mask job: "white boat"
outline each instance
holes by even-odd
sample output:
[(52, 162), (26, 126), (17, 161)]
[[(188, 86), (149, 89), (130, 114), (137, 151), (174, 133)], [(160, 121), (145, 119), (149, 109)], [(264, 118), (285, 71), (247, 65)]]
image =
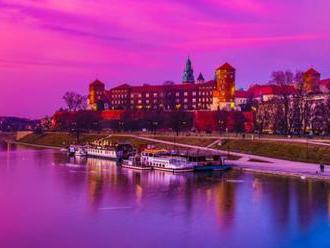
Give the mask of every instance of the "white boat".
[(197, 171), (220, 170), (226, 170), (231, 168), (227, 165), (225, 163), (224, 157), (219, 154), (200, 152), (202, 151), (186, 151), (168, 152), (167, 150), (157, 149), (145, 149), (141, 154), (141, 163), (151, 167), (156, 170), (170, 171), (175, 172)]
[(160, 149), (145, 149), (141, 154), (141, 163), (145, 166), (149, 166), (156, 170), (168, 171), (175, 172), (185, 172), (194, 171), (194, 167), (197, 166), (197, 162), (193, 162), (188, 160), (190, 159), (183, 157), (169, 154), (168, 151)]
[(119, 150), (119, 151), (114, 147), (103, 147), (100, 146), (96, 147), (89, 147), (85, 148), (87, 155), (88, 156), (104, 158), (110, 159), (117, 160), (122, 158), (122, 151)]
[(129, 158), (123, 161), (121, 165), (122, 167), (131, 169), (140, 170), (151, 170), (152, 168), (151, 166), (147, 166), (141, 163), (141, 157), (138, 155), (131, 155), (133, 156), (129, 156)]
[(75, 149), (75, 156), (80, 156), (82, 157), (87, 156), (87, 152), (85, 148), (81, 146), (77, 146)]

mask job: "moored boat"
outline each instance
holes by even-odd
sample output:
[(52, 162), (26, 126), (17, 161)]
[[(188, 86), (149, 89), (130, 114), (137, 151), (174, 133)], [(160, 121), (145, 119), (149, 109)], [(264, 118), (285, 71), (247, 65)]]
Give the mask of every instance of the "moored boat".
[(151, 167), (156, 170), (176, 172), (202, 171), (225, 170), (230, 169), (230, 166), (226, 165), (224, 156), (217, 153), (204, 152), (198, 151), (174, 151), (170, 152), (166, 150), (162, 149), (145, 149), (141, 154), (141, 163)]
[(109, 159), (117, 160), (121, 158), (122, 154), (119, 150), (118, 152), (115, 147), (109, 147), (95, 146), (90, 146), (86, 148), (87, 156), (104, 158)]
[(189, 172), (194, 171), (194, 168), (196, 164), (189, 162), (186, 158), (172, 155), (166, 150), (160, 149), (145, 149), (141, 154), (141, 163), (145, 165), (145, 166), (149, 166), (156, 170), (168, 171), (173, 172)]
[(128, 157), (130, 158), (123, 160), (121, 166), (125, 168), (140, 170), (152, 170), (152, 167), (150, 166), (145, 165), (141, 163), (141, 159), (140, 155), (136, 154), (134, 155)]

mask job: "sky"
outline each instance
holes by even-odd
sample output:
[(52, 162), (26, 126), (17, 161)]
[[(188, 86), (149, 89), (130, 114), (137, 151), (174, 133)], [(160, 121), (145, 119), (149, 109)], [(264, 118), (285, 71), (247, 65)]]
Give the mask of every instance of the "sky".
[(32, 118), (38, 118), (51, 115), (64, 104), (62, 97), (66, 91), (75, 91), (86, 96), (89, 83), (97, 78), (104, 82), (108, 88), (124, 83), (135, 85), (144, 83), (153, 84), (160, 84), (168, 80), (180, 83), (186, 58), (190, 55), (196, 78), (201, 71), (206, 79), (212, 79), (216, 68), (227, 61), (237, 69), (237, 88), (244, 88), (253, 83), (263, 83), (269, 80), (271, 72), (275, 70), (305, 70), (312, 66), (321, 72), (323, 78), (330, 77), (330, 0), (130, 0), (0, 0), (0, 116), (18, 116)]

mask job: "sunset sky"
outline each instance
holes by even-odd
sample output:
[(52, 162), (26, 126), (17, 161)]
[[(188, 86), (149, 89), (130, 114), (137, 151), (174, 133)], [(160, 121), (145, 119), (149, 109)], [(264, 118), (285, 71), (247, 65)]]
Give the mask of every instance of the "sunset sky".
[(225, 62), (231, 63), (237, 70), (237, 88), (244, 87), (253, 82), (267, 82), (272, 70), (286, 69), (303, 70), (313, 66), (321, 72), (323, 78), (330, 77), (330, 0), (324, 0), (174, 0), (0, 0), (0, 116), (11, 115), (30, 117), (42, 117), (50, 114), (63, 105), (62, 96), (67, 90), (73, 90), (86, 95), (88, 84), (97, 77), (106, 83), (108, 88), (124, 82), (135, 84), (149, 83), (154, 84), (170, 80), (181, 83), (182, 72), (187, 55), (191, 57), (196, 77), (201, 71), (207, 79), (212, 79), (216, 67)]

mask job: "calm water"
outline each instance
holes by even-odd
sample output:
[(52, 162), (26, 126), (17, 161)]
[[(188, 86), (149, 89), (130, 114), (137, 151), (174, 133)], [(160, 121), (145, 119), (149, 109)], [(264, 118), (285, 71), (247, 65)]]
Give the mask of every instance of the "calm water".
[(0, 145), (0, 162), (0, 247), (275, 247), (330, 247), (330, 183), (310, 182), (296, 179), (235, 172), (176, 175), (164, 172), (137, 172), (127, 169), (122, 169), (108, 161), (93, 159), (83, 159), (77, 160), (69, 159), (59, 152), (51, 150), (38, 150), (12, 146)]

